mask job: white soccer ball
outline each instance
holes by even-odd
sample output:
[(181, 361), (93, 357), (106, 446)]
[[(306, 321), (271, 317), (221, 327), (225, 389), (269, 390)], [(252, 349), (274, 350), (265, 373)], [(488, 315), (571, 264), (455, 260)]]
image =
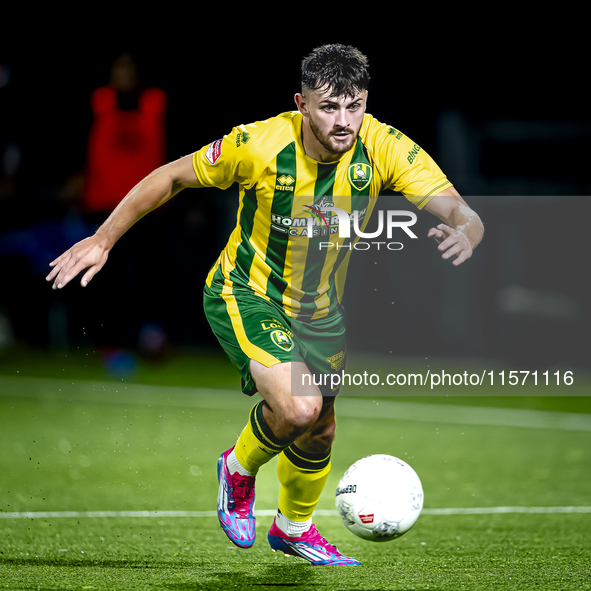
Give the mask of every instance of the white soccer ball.
[(336, 491), (336, 506), (345, 526), (354, 534), (364, 539), (379, 542), (395, 539), (410, 530), (417, 520), (423, 507), (423, 491), (421, 482), (414, 469), (405, 462), (393, 456), (379, 454), (365, 457), (352, 464), (342, 477)]

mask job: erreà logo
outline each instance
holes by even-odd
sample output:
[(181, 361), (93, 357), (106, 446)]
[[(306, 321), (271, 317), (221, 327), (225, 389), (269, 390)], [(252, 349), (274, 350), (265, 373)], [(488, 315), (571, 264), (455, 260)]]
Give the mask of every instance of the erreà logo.
[(294, 187), (292, 186), (295, 180), (291, 175), (282, 175), (277, 178), (276, 190), (283, 191), (294, 191)]
[(352, 187), (358, 191), (362, 191), (364, 189), (371, 183), (373, 176), (373, 169), (368, 163), (356, 163), (350, 165), (348, 169), (348, 180)]

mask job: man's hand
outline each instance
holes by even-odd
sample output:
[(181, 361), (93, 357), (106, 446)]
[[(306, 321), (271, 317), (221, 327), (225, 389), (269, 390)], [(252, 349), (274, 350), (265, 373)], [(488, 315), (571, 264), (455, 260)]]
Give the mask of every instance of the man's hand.
[(427, 235), (433, 238), (439, 243), (438, 250), (443, 252), (442, 258), (446, 260), (455, 255), (458, 257), (451, 263), (456, 267), (472, 256), (473, 249), (467, 237), (460, 230), (455, 230), (444, 224), (441, 224), (435, 228), (431, 228)]
[(109, 250), (106, 246), (105, 242), (95, 235), (78, 242), (74, 245), (55, 260), (50, 263), (52, 270), (46, 278), (47, 281), (54, 281), (52, 289), (61, 289), (83, 270), (88, 269), (82, 278), (81, 284), (84, 288), (88, 283), (102, 268), (107, 261)]
[(442, 258), (446, 260), (454, 256), (458, 257), (453, 261), (453, 266), (458, 266), (472, 256), (473, 251), (482, 239), (484, 232), (484, 227), (478, 215), (473, 211), (459, 194), (454, 187), (450, 187), (435, 196), (427, 205), (425, 209), (440, 219), (443, 223), (434, 228), (429, 229), (428, 236), (433, 238), (439, 243), (438, 250), (443, 253)]

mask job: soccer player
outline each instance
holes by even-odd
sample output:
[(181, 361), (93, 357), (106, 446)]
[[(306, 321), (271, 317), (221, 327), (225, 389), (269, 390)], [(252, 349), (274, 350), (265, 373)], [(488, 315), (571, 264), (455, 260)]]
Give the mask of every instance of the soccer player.
[[(132, 189), (93, 236), (80, 241), (50, 264), (54, 267), (47, 278), (59, 290), (86, 268), (81, 280), (84, 287), (103, 266), (118, 239), (138, 220), (186, 187), (239, 187), (239, 206), (236, 229), (206, 278), (203, 307), (214, 334), (241, 374), (243, 391), (250, 396), (257, 392), (263, 397), (252, 409), (237, 442), (218, 458), (218, 516), (224, 532), (237, 547), (250, 548), (255, 540), (255, 478), (260, 467), (278, 455), (277, 472), (280, 484), (277, 514), (268, 535), (270, 547), (320, 565), (357, 565), (358, 561), (343, 555), (318, 533), (311, 519), (328, 476), (335, 425), (335, 395), (339, 392), (304, 379), (312, 374), (329, 374), (344, 367), (346, 348), (341, 300), (346, 270), (354, 238), (337, 238), (333, 227), (338, 217), (327, 213), (338, 206), (354, 216), (363, 232), (380, 191), (390, 188), (401, 193), (419, 209), (424, 209), (443, 221), (427, 234), (437, 240), (444, 259), (454, 258), (455, 266), (467, 260), (483, 236), (483, 225), (428, 154), (398, 130), (381, 123), (365, 112), (369, 78), (367, 57), (351, 46), (327, 45), (317, 48), (302, 61), (301, 91), (295, 95), (297, 110), (252, 124), (236, 126), (229, 134), (193, 153), (156, 170)], [(316, 250), (321, 239), (334, 247)]]

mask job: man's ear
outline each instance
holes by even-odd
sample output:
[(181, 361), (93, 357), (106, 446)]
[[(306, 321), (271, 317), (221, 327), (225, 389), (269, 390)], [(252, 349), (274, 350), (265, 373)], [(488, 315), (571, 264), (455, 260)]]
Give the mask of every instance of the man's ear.
[(303, 94), (299, 93), (296, 93), (294, 97), (295, 102), (297, 106), (298, 110), (302, 115), (306, 115), (307, 113), (306, 104), (306, 100)]

